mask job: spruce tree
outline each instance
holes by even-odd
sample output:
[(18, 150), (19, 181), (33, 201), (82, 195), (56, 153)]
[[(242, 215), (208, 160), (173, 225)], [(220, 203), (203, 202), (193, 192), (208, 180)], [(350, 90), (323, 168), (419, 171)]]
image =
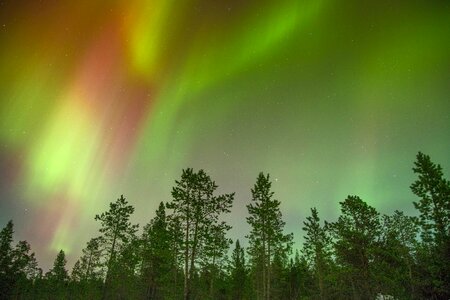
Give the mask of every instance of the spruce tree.
[(239, 240), (236, 240), (235, 247), (233, 251), (231, 256), (230, 267), (230, 284), (231, 296), (233, 300), (239, 300), (244, 299), (245, 294), (245, 289), (247, 285), (247, 272), (245, 263), (245, 259), (244, 248), (241, 247)]
[(51, 299), (65, 299), (66, 297), (68, 281), (69, 281), (68, 271), (66, 269), (66, 265), (67, 261), (63, 250), (60, 250), (56, 257), (52, 268), (47, 272), (45, 276), (47, 280), (47, 291)]
[(66, 265), (67, 261), (65, 257), (65, 252), (62, 250), (60, 250), (56, 257), (52, 267), (46, 274), (47, 278), (56, 282), (61, 283), (67, 282), (69, 278), (68, 273), (66, 269)]
[(319, 298), (322, 299), (328, 298), (326, 291), (326, 278), (328, 274), (329, 264), (331, 260), (331, 239), (327, 233), (325, 227), (320, 224), (320, 219), (316, 208), (311, 208), (311, 216), (307, 216), (307, 221), (303, 222), (304, 225), (303, 229), (305, 232), (303, 248), (306, 257), (312, 265), (319, 293)]
[(146, 288), (145, 299), (163, 299), (170, 293), (172, 274), (171, 274), (173, 262), (173, 253), (171, 250), (171, 239), (165, 210), (165, 206), (162, 201), (156, 211), (156, 216), (151, 220), (149, 224), (145, 226), (142, 238), (143, 246), (143, 253), (142, 272)]
[(247, 206), (249, 214), (247, 221), (251, 227), (250, 233), (247, 237), (249, 238), (249, 243), (248, 252), (252, 259), (255, 268), (261, 268), (261, 278), (257, 278), (256, 286), (259, 291), (259, 295), (264, 299), (271, 299), (271, 264), (276, 253), (284, 255), (289, 252), (292, 244), (292, 234), (284, 234), (283, 231), (285, 223), (282, 219), (282, 215), (279, 207), (281, 202), (273, 198), (274, 193), (271, 190), (271, 183), (269, 174), (265, 175), (261, 172), (257, 178), (256, 184), (251, 191), (252, 195), (252, 202)]

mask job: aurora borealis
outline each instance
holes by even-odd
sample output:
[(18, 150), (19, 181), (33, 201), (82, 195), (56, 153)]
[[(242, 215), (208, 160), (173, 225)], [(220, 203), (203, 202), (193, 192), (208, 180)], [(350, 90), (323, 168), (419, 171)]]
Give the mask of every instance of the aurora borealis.
[(123, 193), (136, 208), (134, 220), (144, 226), (152, 217), (159, 202), (169, 200), (171, 187), (185, 167), (203, 168), (225, 192), (237, 192), (230, 224), (234, 225), (230, 236), (242, 238), (248, 229), (245, 219), (251, 188), (259, 171), (269, 172), (289, 230), (300, 240), (302, 222), (313, 205), (324, 218), (335, 218), (338, 213), (338, 203), (349, 194), (356, 194), (383, 213), (399, 209), (412, 214), (414, 197), (408, 188), (414, 177), (411, 170), (416, 153), (420, 150), (442, 165), (448, 179), (450, 172), (450, 6), (447, 1), (335, 1), (331, 0), (217, 1), (130, 0), (126, 1), (0, 1), (0, 226), (13, 218), (17, 239), (28, 239), (42, 265), (47, 267), (61, 248), (73, 258), (98, 229), (93, 217)]

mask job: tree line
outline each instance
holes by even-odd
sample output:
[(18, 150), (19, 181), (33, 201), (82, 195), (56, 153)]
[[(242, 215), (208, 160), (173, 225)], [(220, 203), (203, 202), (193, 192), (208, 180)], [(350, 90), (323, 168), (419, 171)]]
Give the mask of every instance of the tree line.
[(357, 196), (349, 196), (340, 203), (340, 214), (335, 221), (321, 221), (317, 208), (312, 208), (302, 227), (304, 240), (301, 249), (293, 249), (293, 233), (285, 233), (280, 204), (272, 190), (270, 176), (260, 172), (251, 191), (252, 198), (247, 207), (250, 230), (246, 236), (248, 246), (245, 250), (239, 240), (233, 241), (226, 236), (232, 225), (225, 222), (223, 216), (230, 213), (235, 193), (216, 195), (217, 185), (203, 170), (184, 169), (172, 190), (172, 201), (165, 203), (161, 202), (153, 219), (138, 234), (138, 226), (129, 220), (135, 209), (123, 196), (110, 204), (108, 210), (95, 216), (100, 225), (98, 235), (89, 240), (69, 275), (64, 250), (58, 253), (51, 269), (44, 274), (26, 240), (13, 245), (13, 221), (8, 222), (0, 233), (0, 299), (237, 299), (450, 299), (450, 182), (444, 178), (442, 167), (432, 162), (429, 156), (419, 152), (412, 168), (418, 178), (409, 186), (418, 199), (413, 203), (418, 216), (409, 216), (398, 210), (391, 215), (383, 215)]

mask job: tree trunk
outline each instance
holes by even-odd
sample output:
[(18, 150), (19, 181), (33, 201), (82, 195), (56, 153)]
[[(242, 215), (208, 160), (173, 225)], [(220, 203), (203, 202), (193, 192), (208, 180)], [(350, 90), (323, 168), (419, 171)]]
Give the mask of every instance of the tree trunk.
[(193, 275), (195, 264), (195, 258), (197, 249), (198, 237), (198, 226), (199, 220), (196, 220), (196, 222), (194, 228), (194, 235), (192, 248), (191, 255), (190, 267), (189, 272), (188, 291), (188, 298), (185, 298), (185, 300), (189, 300), (190, 299), (191, 289), (190, 291), (191, 285), (191, 281), (193, 277)]
[(105, 281), (103, 291), (102, 299), (106, 299), (106, 296), (107, 286), (109, 282), (110, 273), (111, 265), (115, 250), (115, 247), (117, 235), (117, 230), (115, 230), (115, 231), (111, 248), (111, 252), (110, 256), (108, 260), (108, 265), (107, 263), (108, 269), (106, 274)]
[(185, 244), (184, 263), (184, 272), (185, 276), (184, 279), (184, 298), (185, 300), (189, 300), (189, 268), (189, 249), (188, 245), (189, 239), (189, 219), (186, 223), (185, 238)]
[(267, 296), (267, 300), (270, 300), (270, 296), (271, 276), (271, 254), (270, 241), (270, 237), (267, 242), (268, 252), (268, 257), (267, 255), (268, 260), (267, 269), (267, 290), (266, 292)]
[(89, 279), (90, 271), (92, 256), (92, 251), (89, 256), (88, 264), (85, 276), (86, 278), (87, 281)]

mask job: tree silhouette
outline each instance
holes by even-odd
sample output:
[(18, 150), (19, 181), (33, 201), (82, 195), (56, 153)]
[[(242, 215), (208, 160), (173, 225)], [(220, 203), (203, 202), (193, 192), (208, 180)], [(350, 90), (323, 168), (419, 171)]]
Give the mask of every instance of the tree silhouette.
[(160, 203), (153, 219), (145, 226), (140, 238), (136, 234), (139, 225), (131, 225), (130, 218), (135, 209), (122, 196), (109, 205), (109, 210), (94, 217), (101, 224), (100, 236), (89, 240), (75, 264), (70, 279), (67, 272), (65, 252), (60, 250), (51, 268), (44, 277), (28, 242), (22, 241), (13, 244), (13, 222), (9, 221), (0, 232), (0, 299), (156, 299), (273, 299), (448, 299), (450, 295), (449, 191), (450, 183), (444, 176), (441, 167), (431, 161), (430, 157), (419, 152), (413, 170), (419, 176), (410, 187), (418, 199), (414, 204), (419, 216), (408, 216), (400, 211), (380, 216), (376, 209), (356, 196), (348, 196), (341, 204), (340, 214), (335, 221), (322, 223), (315, 207), (303, 222), (304, 241), (302, 249), (291, 256), (292, 234), (285, 234), (279, 200), (275, 200), (269, 175), (259, 174), (252, 190), (252, 201), (247, 205), (250, 230), (248, 235), (247, 260), (240, 240), (236, 240), (233, 251), (228, 253), (231, 240), (227, 236), (230, 226), (221, 217), (230, 210), (235, 194), (214, 195), (218, 187), (204, 171), (184, 170), (172, 190), (172, 201), (166, 204)]
[(419, 212), (419, 224), (421, 228), (422, 243), (418, 253), (420, 262), (422, 278), (421, 277), (420, 286), (423, 296), (427, 298), (433, 298), (446, 299), (450, 298), (450, 188), (450, 181), (444, 178), (441, 166), (432, 162), (429, 156), (419, 152), (416, 157), (413, 169), (414, 173), (418, 174), (418, 178), (410, 187), (413, 193), (421, 199), (417, 202), (413, 202), (415, 207)]
[(379, 217), (379, 213), (373, 208), (356, 196), (349, 196), (342, 202), (340, 202), (342, 215), (338, 218), (338, 221), (331, 224), (331, 228), (334, 239), (335, 254), (341, 273), (343, 279), (343, 283), (342, 287), (347, 288), (343, 292), (356, 299), (370, 299), (375, 297), (374, 282), (372, 266), (378, 246), (377, 241), (380, 234), (381, 227)]
[(103, 297), (106, 297), (106, 293), (110, 278), (110, 271), (116, 257), (117, 249), (133, 239), (139, 225), (132, 225), (129, 220), (134, 211), (134, 207), (128, 204), (127, 200), (122, 196), (114, 202), (110, 204), (109, 210), (100, 214), (95, 216), (95, 220), (100, 221), (101, 225), (100, 231), (102, 239), (101, 240), (105, 249), (107, 256), (105, 285)]
[(166, 215), (164, 202), (161, 202), (156, 212), (156, 216), (151, 220), (149, 224), (144, 227), (144, 231), (142, 239), (143, 243), (143, 256), (142, 271), (146, 288), (145, 299), (163, 299), (170, 293), (172, 274), (171, 274), (173, 263), (173, 253), (171, 250), (171, 238)]
[(244, 299), (245, 288), (247, 284), (247, 272), (245, 262), (245, 258), (244, 249), (240, 245), (239, 240), (236, 240), (235, 247), (231, 255), (230, 274), (231, 295), (233, 300), (239, 300)]
[(251, 231), (248, 236), (249, 240), (249, 246), (248, 251), (254, 262), (260, 264), (262, 276), (259, 283), (260, 288), (262, 288), (261, 294), (263, 299), (271, 299), (270, 285), (271, 281), (271, 263), (273, 258), (276, 253), (288, 253), (292, 244), (292, 234), (284, 234), (283, 230), (285, 223), (282, 219), (282, 215), (279, 208), (280, 202), (273, 198), (274, 193), (271, 190), (271, 184), (269, 174), (266, 176), (261, 172), (257, 178), (257, 182), (251, 191), (252, 195), (252, 202), (247, 206), (249, 214), (247, 221), (251, 227)]
[(13, 223), (11, 219), (2, 230), (0, 233), (0, 298), (7, 299), (9, 298), (13, 289), (14, 285), (14, 278), (12, 262), (13, 256), (12, 246), (13, 236)]
[(200, 256), (204, 254), (203, 251), (208, 241), (212, 242), (211, 233), (211, 229), (219, 223), (219, 216), (223, 213), (228, 213), (233, 201), (234, 194), (225, 194), (214, 197), (214, 192), (218, 187), (204, 171), (200, 170), (196, 173), (189, 168), (182, 171), (181, 179), (176, 184), (172, 191), (173, 200), (167, 204), (167, 208), (172, 209), (173, 218), (179, 223), (184, 235), (182, 242), (179, 248), (183, 254), (184, 268), (184, 299), (187, 300), (191, 298), (191, 287), (194, 276), (194, 271), (197, 266)]
[(323, 299), (327, 298), (326, 287), (326, 279), (331, 259), (331, 240), (325, 228), (320, 224), (320, 219), (316, 208), (311, 208), (311, 216), (307, 216), (307, 221), (303, 222), (304, 226), (303, 229), (305, 233), (303, 249), (305, 255), (313, 267), (319, 293), (319, 298)]

